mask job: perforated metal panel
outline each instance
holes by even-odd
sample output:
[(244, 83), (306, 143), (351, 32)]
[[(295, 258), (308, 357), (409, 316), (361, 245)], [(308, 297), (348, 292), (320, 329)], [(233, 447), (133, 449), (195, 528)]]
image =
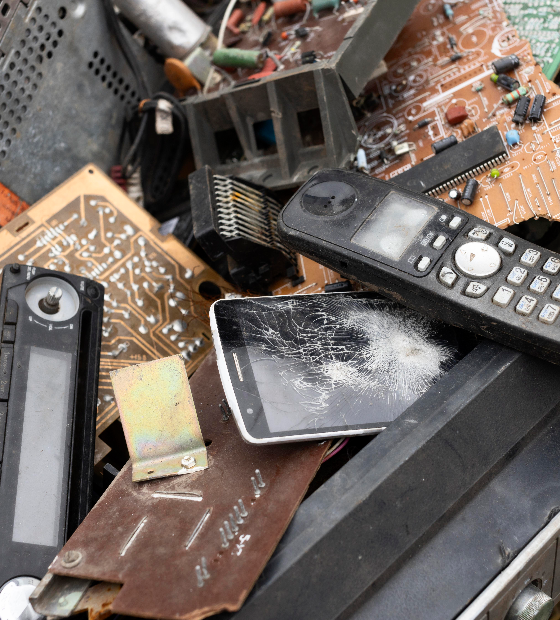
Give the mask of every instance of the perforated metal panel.
[[(0, 61), (0, 181), (29, 203), (36, 201), (90, 161), (107, 171), (117, 160), (117, 150), (125, 109), (139, 101), (133, 76), (109, 30), (100, 0), (36, 0), (26, 5), (16, 0), (0, 0), (0, 49), (3, 55)], [(132, 38), (132, 44), (154, 91), (163, 80), (162, 70)], [(11, 18), (6, 25), (1, 18), (4, 6), (9, 6), (5, 18)]]

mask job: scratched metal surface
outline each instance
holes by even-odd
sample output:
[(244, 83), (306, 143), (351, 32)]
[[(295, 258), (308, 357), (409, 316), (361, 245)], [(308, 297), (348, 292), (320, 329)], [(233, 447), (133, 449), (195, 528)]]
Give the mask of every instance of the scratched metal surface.
[(202, 283), (209, 283), (221, 294), (233, 289), (201, 260), (171, 235), (164, 237), (158, 233), (159, 223), (135, 203), (99, 169), (90, 164), (0, 230), (0, 273), (6, 264), (17, 262), (85, 276), (102, 283), (105, 288), (105, 297), (98, 400), (97, 433), (101, 432), (119, 417), (108, 372), (134, 364), (180, 353), (184, 359), (187, 372), (192, 374), (211, 347), (208, 311), (212, 302), (200, 293)]
[[(203, 435), (208, 445), (209, 469), (189, 475), (138, 483), (132, 483), (129, 462), (52, 563), (50, 571), (57, 574), (124, 584), (111, 606), (112, 612), (141, 617), (192, 620), (203, 618), (223, 610), (233, 611), (239, 609), (275, 548), (320, 465), (328, 444), (308, 443), (260, 447), (247, 444), (242, 440), (233, 420), (223, 421), (219, 405), (224, 396), (217, 368), (215, 354), (211, 352), (190, 381)], [(63, 569), (60, 559), (69, 550), (82, 552), (83, 560), (74, 569)], [(226, 533), (233, 516), (237, 530), (229, 541)], [(240, 499), (248, 516), (236, 519), (236, 509), (240, 508)], [(258, 487), (258, 468), (265, 486)]]

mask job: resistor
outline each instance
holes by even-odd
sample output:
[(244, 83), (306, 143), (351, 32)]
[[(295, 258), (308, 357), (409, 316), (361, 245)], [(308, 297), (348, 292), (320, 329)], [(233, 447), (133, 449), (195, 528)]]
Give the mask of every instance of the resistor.
[(517, 102), (516, 108), (512, 119), (513, 123), (518, 124), (523, 124), (529, 108), (530, 102), (530, 98), (525, 96), (521, 96)]
[(448, 19), (452, 21), (454, 16), (454, 12), (452, 7), (449, 4), (445, 3), (443, 5), (443, 11), (445, 15)]
[(509, 93), (502, 97), (501, 101), (507, 105), (510, 105), (516, 101), (520, 99), (520, 97), (527, 95), (528, 91), (526, 87), (521, 87)]
[(281, 0), (273, 5), (274, 13), (275, 18), (278, 18), (293, 15), (301, 12), (305, 12), (307, 7), (307, 2), (304, 0)]
[(270, 6), (266, 11), (262, 19), (263, 24), (264, 23), (269, 23), (272, 18), (274, 14), (274, 6)]
[(317, 17), (318, 13), (323, 10), (327, 9), (331, 9), (336, 10), (340, 7), (340, 0), (312, 0), (312, 8), (314, 16)]
[(449, 148), (457, 144), (458, 142), (457, 138), (453, 134), (439, 141), (432, 143), (431, 147), (433, 151), (436, 155)]
[(531, 109), (529, 113), (528, 120), (532, 122), (537, 122), (541, 120), (543, 115), (543, 111), (546, 101), (546, 96), (539, 94), (535, 95)]
[(496, 74), (501, 74), (509, 72), (514, 70), (520, 66), (520, 61), (517, 55), (513, 54), (506, 57), (497, 59), (491, 62), (493, 67)]
[[(262, 68), (267, 55), (265, 51), (246, 50), (233, 48), (223, 48), (215, 51), (213, 55), (213, 63), (218, 66), (222, 67), (245, 68)], [(288, 2), (293, 0), (284, 0)]]
[(416, 128), (417, 129), (419, 129), (427, 126), (428, 125), (433, 122), (433, 119), (429, 118), (425, 118), (427, 119), (423, 119), (417, 123)]
[(490, 77), (491, 81), (508, 90), (513, 91), (517, 89), (520, 85), (519, 81), (504, 74), (492, 74)]
[(232, 13), (227, 23), (227, 27), (233, 34), (238, 35), (241, 33), (238, 27), (241, 22), (244, 18), (244, 13), (242, 9), (236, 8)]
[(478, 181), (475, 179), (469, 179), (466, 184), (464, 189), (462, 193), (461, 203), (466, 206), (471, 206), (474, 202), (479, 185)]
[(454, 36), (450, 35), (448, 35), (448, 38), (449, 44), (452, 50), (455, 50), (457, 43), (456, 39)]
[(487, 118), (490, 118), (496, 111), (502, 103), (508, 105), (510, 105), (521, 98), (523, 96), (527, 95), (528, 89), (523, 86), (503, 96), (498, 103), (494, 108), (489, 114)]
[(255, 10), (251, 19), (251, 22), (253, 26), (257, 26), (263, 17), (267, 7), (266, 2), (263, 1), (259, 3), (259, 4)]

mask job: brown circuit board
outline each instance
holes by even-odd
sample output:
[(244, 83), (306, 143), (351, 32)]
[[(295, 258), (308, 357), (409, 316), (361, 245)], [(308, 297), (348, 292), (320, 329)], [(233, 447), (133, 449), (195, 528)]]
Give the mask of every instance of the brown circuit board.
[(317, 263), (306, 257), (297, 254), (298, 262), (298, 272), (303, 280), (294, 286), (293, 281), (288, 278), (283, 278), (275, 282), (271, 288), (272, 294), (277, 295), (311, 294), (324, 292), (325, 285), (345, 281), (345, 279), (333, 271)]
[[(48, 571), (57, 575), (121, 584), (123, 589), (110, 595), (108, 603), (112, 612), (138, 617), (183, 620), (199, 620), (224, 610), (234, 611), (240, 608), (272, 554), (323, 460), (329, 442), (308, 442), (272, 445), (250, 445), (243, 440), (232, 417), (225, 419), (220, 407), (225, 397), (213, 351), (190, 379), (193, 398), (208, 453), (208, 469), (190, 474), (137, 483), (132, 481), (130, 462), (121, 472), (53, 561)], [(64, 561), (68, 553), (81, 559), (70, 566)], [(90, 606), (86, 601), (80, 608)]]
[(208, 311), (213, 300), (233, 289), (202, 261), (171, 235), (164, 237), (158, 233), (159, 223), (136, 204), (98, 168), (90, 164), (0, 230), (0, 266), (16, 262), (84, 276), (102, 283), (105, 288), (105, 297), (98, 402), (97, 434), (119, 417), (108, 372), (133, 364), (181, 353), (185, 361), (187, 372), (191, 374), (211, 348)]
[[(385, 75), (369, 83), (364, 90), (380, 99), (378, 107), (358, 123), (362, 147), (366, 150), (370, 175), (388, 180), (430, 157), (445, 157), (445, 152), (433, 155), (431, 144), (453, 134), (460, 141), (465, 139), (462, 127), (449, 125), (445, 113), (451, 106), (465, 106), (477, 132), (496, 124), (503, 139), (507, 130), (518, 129), (521, 141), (517, 146), (507, 146), (507, 157), (496, 166), (501, 176), (492, 179), (489, 170), (482, 170), (474, 176), (480, 184), (476, 199), (470, 208), (448, 199), (447, 191), (440, 193), (438, 197), (460, 207), (501, 228), (535, 217), (560, 220), (560, 88), (546, 78), (532, 56), (529, 43), (519, 38), (515, 30), (508, 22), (499, 1), (481, 0), (452, 3), (453, 19), (445, 17), (442, 0), (421, 0), (385, 59), (388, 69)], [(509, 75), (528, 88), (532, 101), (537, 93), (546, 96), (543, 120), (515, 126), (511, 120), (515, 106), (501, 105), (493, 116), (488, 115), (508, 92), (491, 82), (491, 61), (514, 53), (521, 59), (521, 66)], [(391, 147), (392, 141), (409, 143), (411, 152), (397, 157)], [(433, 120), (427, 126), (417, 129), (417, 124), (425, 119)], [(450, 57), (457, 52), (463, 56), (454, 62)], [(385, 162), (378, 156), (380, 150), (387, 154)], [(450, 45), (450, 37), (457, 42), (454, 48)]]
[[(284, 17), (273, 18), (266, 23), (261, 22), (256, 25), (251, 25), (251, 19), (258, 7), (258, 3), (238, 3), (237, 7), (245, 13), (244, 21), (249, 27), (246, 32), (236, 35), (227, 30), (224, 40), (224, 46), (239, 49), (260, 51), (266, 49), (276, 56), (280, 66), (277, 70), (283, 71), (301, 66), (302, 53), (314, 51), (318, 62), (330, 59), (339, 48), (358, 17), (363, 13), (365, 4), (362, 0), (341, 2), (338, 9), (327, 9), (320, 11), (316, 17), (311, 9), (311, 3), (307, 4), (307, 11)], [(262, 72), (258, 69), (245, 69), (239, 68), (228, 72), (229, 77), (236, 82), (242, 82), (254, 74)], [(294, 32), (303, 26), (307, 31), (307, 35), (299, 38)], [(267, 32), (271, 32), (266, 45), (261, 44), (262, 38)], [(215, 86), (207, 92), (213, 92), (221, 87)], [(227, 85), (228, 79), (222, 84)], [(266, 8), (272, 7), (272, 2)]]

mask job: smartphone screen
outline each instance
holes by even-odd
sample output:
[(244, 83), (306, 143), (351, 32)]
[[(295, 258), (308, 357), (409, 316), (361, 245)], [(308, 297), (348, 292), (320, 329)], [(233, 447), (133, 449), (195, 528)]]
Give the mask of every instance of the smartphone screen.
[(235, 299), (217, 302), (214, 307), (216, 325), (224, 357), (229, 359), (228, 370), (239, 411), (248, 430), (261, 437), (274, 437), (321, 432), (338, 433), (353, 430), (380, 430), (412, 404), (461, 358), (455, 329), (387, 300), (363, 293), (335, 293), (327, 294)]

